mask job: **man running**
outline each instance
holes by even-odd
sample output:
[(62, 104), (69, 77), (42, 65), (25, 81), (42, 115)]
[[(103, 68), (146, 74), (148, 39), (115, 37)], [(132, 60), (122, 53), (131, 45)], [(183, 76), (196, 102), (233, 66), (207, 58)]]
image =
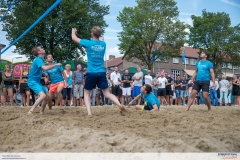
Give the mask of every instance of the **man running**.
[[(46, 76), (46, 81), (50, 81), (51, 82), (49, 88), (49, 101), (52, 102), (52, 99), (56, 92), (57, 96), (58, 102), (60, 102), (60, 108), (63, 109), (62, 106), (62, 91), (65, 86), (68, 86), (67, 81), (67, 77), (62, 67), (63, 66), (57, 66), (53, 68), (44, 72)], [(52, 65), (54, 64), (53, 57), (50, 53), (49, 55), (48, 53), (47, 58), (48, 65)], [(53, 103), (49, 103), (50, 105)], [(59, 104), (55, 104), (55, 106), (57, 105)], [(64, 81), (65, 79), (65, 83)], [(49, 108), (51, 108), (50, 106)]]
[(39, 98), (37, 99), (32, 107), (28, 113), (30, 114), (33, 113), (34, 109), (42, 102), (42, 108), (40, 112), (40, 114), (43, 114), (47, 101), (48, 98), (46, 96), (47, 90), (42, 86), (40, 82), (42, 75), (42, 70), (49, 70), (55, 67), (56, 66), (61, 66), (61, 64), (59, 63), (51, 65), (44, 65), (44, 62), (45, 50), (39, 46), (35, 46), (32, 50), (32, 54), (37, 57), (33, 60), (31, 67), (28, 80), (28, 84), (29, 88), (33, 90), (35, 93), (39, 95)]
[(105, 97), (109, 99), (114, 103), (121, 109), (121, 113), (124, 114), (127, 112), (123, 105), (121, 105), (117, 98), (112, 94), (109, 92), (107, 79), (106, 78), (106, 74), (104, 66), (104, 56), (106, 48), (106, 43), (102, 41), (99, 39), (101, 35), (101, 31), (100, 27), (96, 26), (95, 25), (92, 29), (91, 35), (93, 40), (81, 39), (76, 36), (77, 29), (76, 28), (72, 28), (72, 40), (77, 43), (86, 48), (88, 61), (88, 65), (86, 77), (86, 81), (84, 89), (84, 99), (85, 103), (88, 113), (88, 115), (92, 115), (91, 108), (90, 97), (90, 93), (92, 89), (96, 87), (96, 85), (101, 89)]
[[(186, 109), (188, 111), (190, 108), (198, 92), (202, 89), (203, 93), (203, 96), (206, 101), (207, 107), (208, 107), (208, 111), (211, 111), (211, 102), (208, 95), (209, 95), (210, 76), (211, 75), (213, 83), (212, 87), (215, 88), (215, 76), (212, 63), (208, 60), (206, 59), (209, 58), (209, 54), (207, 51), (203, 51), (200, 56), (201, 60), (197, 62), (196, 66), (196, 70), (192, 77), (191, 81), (194, 82), (193, 88), (190, 96), (188, 102)], [(196, 77), (196, 82), (195, 80)]]

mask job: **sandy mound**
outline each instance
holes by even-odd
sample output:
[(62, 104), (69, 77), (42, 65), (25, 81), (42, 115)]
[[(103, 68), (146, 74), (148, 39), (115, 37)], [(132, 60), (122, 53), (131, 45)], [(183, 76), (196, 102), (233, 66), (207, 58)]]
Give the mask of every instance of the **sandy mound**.
[(189, 112), (185, 112), (185, 107), (161, 107), (164, 109), (157, 112), (137, 111), (132, 108), (128, 109), (131, 113), (126, 116), (121, 116), (117, 107), (92, 107), (94, 116), (88, 118), (85, 108), (66, 108), (64, 112), (60, 111), (57, 107), (50, 110), (47, 109), (45, 115), (38, 115), (38, 108), (33, 115), (27, 115), (28, 108), (4, 107), (0, 107), (0, 152), (231, 152), (240, 152), (240, 107), (214, 107), (212, 113), (207, 113), (207, 106), (200, 106), (192, 107)]

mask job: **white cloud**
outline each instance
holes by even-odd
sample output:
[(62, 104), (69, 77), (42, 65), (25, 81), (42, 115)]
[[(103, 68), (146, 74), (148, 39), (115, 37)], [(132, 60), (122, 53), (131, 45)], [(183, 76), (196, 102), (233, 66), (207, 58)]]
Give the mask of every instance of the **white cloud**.
[(235, 6), (240, 8), (240, 4), (234, 3), (236, 2), (232, 2), (229, 0), (220, 0), (224, 3), (228, 3), (227, 4)]
[(114, 29), (110, 28), (106, 28), (106, 30), (104, 31), (109, 32), (121, 32), (121, 30)]
[(193, 7), (196, 11), (198, 6), (199, 1), (200, 0), (195, 0), (191, 1), (193, 2)]
[[(18, 53), (13, 53), (13, 52), (16, 47), (14, 46), (11, 47), (5, 52), (1, 55), (1, 59), (3, 59), (7, 60), (11, 62), (13, 61), (13, 63), (20, 62), (24, 62), (28, 60), (28, 58), (26, 56), (17, 54)], [(17, 58), (14, 57), (23, 57), (21, 58), (15, 59)]]
[(108, 48), (106, 52), (106, 58), (109, 59), (109, 55), (114, 55), (115, 57), (119, 57), (124, 55), (120, 54), (119, 48), (116, 46), (117, 47)]
[(187, 27), (184, 31), (188, 33), (190, 33), (190, 29), (188, 28)]
[(183, 18), (185, 19), (180, 19), (181, 21), (186, 23), (187, 24), (191, 25), (192, 27), (193, 23), (193, 22), (191, 18)]

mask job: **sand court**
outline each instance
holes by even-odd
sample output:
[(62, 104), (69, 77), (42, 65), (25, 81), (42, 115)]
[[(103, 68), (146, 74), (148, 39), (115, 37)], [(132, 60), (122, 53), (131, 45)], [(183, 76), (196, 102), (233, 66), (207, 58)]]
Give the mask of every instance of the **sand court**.
[(0, 107), (0, 152), (116, 152), (120, 153), (129, 152), (185, 152), (240, 152), (240, 107), (231, 106), (223, 107), (213, 107), (211, 113), (207, 113), (207, 106), (192, 106), (190, 111), (186, 112), (183, 106), (162, 107), (160, 111), (156, 112), (142, 111), (137, 111), (133, 108), (127, 108), (130, 113), (125, 116), (121, 116), (119, 109), (113, 105), (106, 107), (92, 107), (93, 117), (86, 116), (87, 113), (86, 108), (81, 107), (75, 108), (65, 108), (64, 112), (55, 107), (51, 110), (47, 108), (44, 115), (39, 114), (39, 108), (36, 109), (33, 115), (27, 115), (29, 108), (11, 107)]

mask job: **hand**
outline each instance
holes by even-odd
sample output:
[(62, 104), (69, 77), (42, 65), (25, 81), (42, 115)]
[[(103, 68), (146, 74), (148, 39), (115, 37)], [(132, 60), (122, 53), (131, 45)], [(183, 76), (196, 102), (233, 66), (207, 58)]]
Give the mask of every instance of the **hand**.
[(132, 106), (132, 102), (131, 101), (128, 105), (128, 106)]
[(66, 81), (65, 83), (65, 87), (68, 87), (68, 83)]
[(61, 63), (57, 63), (57, 64), (54, 65), (56, 66), (62, 66), (62, 64)]
[(72, 28), (72, 33), (75, 33), (76, 35), (77, 29), (76, 28)]
[(191, 78), (190, 83), (193, 83), (195, 81), (192, 79)]
[(217, 88), (216, 87), (215, 82), (212, 86), (213, 89)]

